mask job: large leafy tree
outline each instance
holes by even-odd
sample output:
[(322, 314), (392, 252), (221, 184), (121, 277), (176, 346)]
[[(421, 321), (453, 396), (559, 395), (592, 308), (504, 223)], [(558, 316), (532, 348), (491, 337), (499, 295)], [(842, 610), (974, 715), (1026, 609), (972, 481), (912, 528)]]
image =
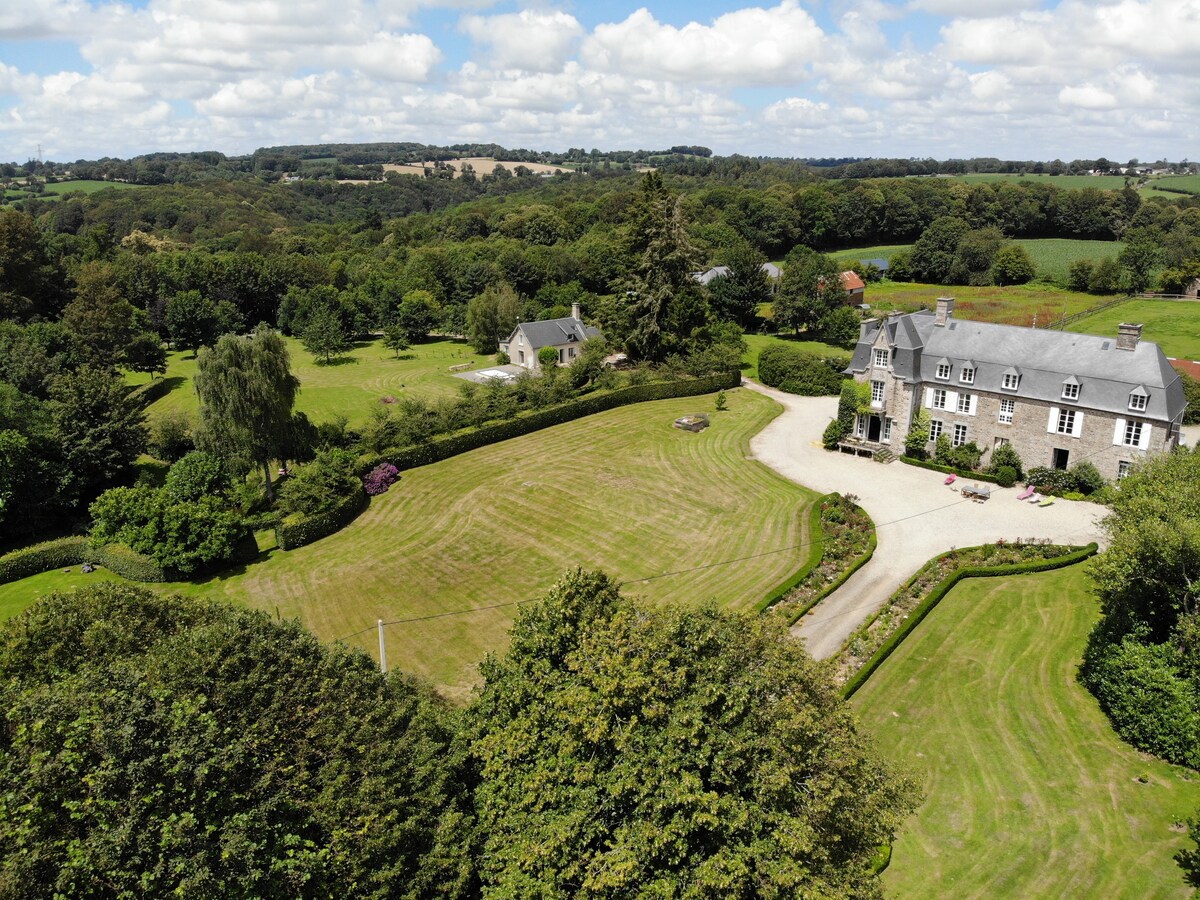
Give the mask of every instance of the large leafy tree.
[(125, 351), (135, 337), (143, 330), (140, 323), (141, 315), (120, 293), (112, 267), (105, 263), (91, 262), (82, 266), (76, 278), (75, 296), (63, 311), (62, 322), (76, 337), (79, 351), (89, 362), (98, 367), (112, 367), (123, 360)]
[(518, 320), (520, 305), (520, 299), (515, 290), (508, 284), (491, 285), (480, 294), (469, 301), (466, 314), (467, 336), (477, 353), (488, 354), (496, 352), (500, 340), (509, 337)]
[(327, 307), (318, 307), (311, 315), (302, 333), (302, 342), (306, 350), (313, 354), (319, 363), (327, 364), (347, 353), (352, 346), (350, 336), (344, 323), (336, 311)]
[(489, 658), (482, 667), (485, 683), (469, 715), (472, 750), (480, 779), (475, 799), (481, 838), (480, 870), (485, 897), (628, 896), (837, 897), (878, 895), (869, 860), (915, 803), (915, 787), (881, 761), (828, 680), (828, 670), (811, 659), (773, 618), (728, 615), (712, 608), (652, 609), (627, 601), (603, 574), (575, 571), (554, 587), (544, 600), (521, 611), (504, 658)]
[(221, 322), (214, 304), (198, 290), (179, 291), (167, 301), (165, 317), (166, 326), (172, 339), (178, 348), (196, 351), (203, 345), (211, 345), (219, 335)]
[(0, 630), (0, 783), (0, 896), (389, 897), (464, 897), (471, 869), (464, 853), (462, 783), (453, 777), (455, 714), (403, 675), (382, 675), (362, 652), (323, 645), (301, 627), (223, 603), (160, 596), (130, 586), (102, 584), (69, 595), (51, 594)]
[(846, 293), (840, 278), (840, 267), (832, 258), (801, 245), (792, 249), (785, 259), (780, 287), (773, 301), (773, 317), (777, 327), (792, 328), (798, 334), (803, 329), (814, 328), (826, 314), (845, 302)]
[(766, 257), (749, 245), (739, 244), (727, 251), (724, 257), (724, 263), (729, 269), (727, 274), (714, 279), (708, 285), (711, 306), (714, 316), (719, 319), (733, 321), (745, 326), (751, 325), (756, 319), (759, 305), (768, 301), (771, 295), (770, 281), (762, 266), (766, 261)]
[(291, 372), (287, 347), (280, 335), (267, 327), (261, 326), (249, 335), (223, 335), (213, 348), (203, 348), (199, 354), (195, 384), (200, 403), (198, 444), (202, 449), (219, 455), (244, 470), (256, 465), (262, 467), (268, 497), (272, 497), (271, 461), (282, 456), (287, 446), (292, 426), (292, 410), (300, 382)]

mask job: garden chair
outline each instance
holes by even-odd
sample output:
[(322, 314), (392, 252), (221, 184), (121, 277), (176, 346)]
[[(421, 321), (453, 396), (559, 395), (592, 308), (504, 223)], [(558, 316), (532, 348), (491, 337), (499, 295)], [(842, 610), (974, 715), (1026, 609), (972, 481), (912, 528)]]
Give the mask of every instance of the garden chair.
[(1041, 502), (1044, 498), (1039, 494), (1035, 492), (1027, 501), (1032, 504), (1037, 504)]
[(1027, 500), (1033, 496), (1036, 492), (1036, 488), (1032, 486), (1028, 486), (1024, 491), (1017, 495), (1017, 500)]
[(1039, 503), (1039, 507), (1047, 507), (1053, 505), (1055, 501), (1052, 497), (1048, 497), (1043, 500)]
[(956, 474), (951, 473), (944, 481), (944, 485), (952, 485), (956, 480)]

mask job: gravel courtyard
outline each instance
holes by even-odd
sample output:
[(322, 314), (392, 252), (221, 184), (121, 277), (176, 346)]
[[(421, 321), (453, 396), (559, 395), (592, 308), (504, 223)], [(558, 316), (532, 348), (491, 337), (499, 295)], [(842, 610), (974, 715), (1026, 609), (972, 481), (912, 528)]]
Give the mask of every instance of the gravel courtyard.
[(824, 428), (836, 414), (837, 397), (809, 398), (785, 393), (745, 380), (743, 386), (776, 399), (786, 410), (750, 441), (753, 456), (786, 477), (814, 490), (855, 494), (876, 523), (878, 546), (872, 559), (792, 629), (817, 659), (830, 657), (847, 637), (928, 559), (948, 549), (1019, 537), (1048, 538), (1058, 543), (1084, 544), (1104, 538), (1098, 525), (1105, 507), (1085, 502), (1056, 501), (1055, 505), (1043, 508), (1015, 500), (1020, 488), (1003, 489), (993, 485), (991, 499), (981, 504), (966, 499), (943, 484), (945, 475), (897, 462), (882, 466), (870, 459), (825, 451), (819, 441)]

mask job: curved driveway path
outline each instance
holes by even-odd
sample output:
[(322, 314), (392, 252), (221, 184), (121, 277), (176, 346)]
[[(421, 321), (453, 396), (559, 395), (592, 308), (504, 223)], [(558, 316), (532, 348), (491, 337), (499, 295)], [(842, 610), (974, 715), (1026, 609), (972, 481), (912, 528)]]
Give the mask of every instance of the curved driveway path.
[(851, 633), (927, 560), (948, 549), (1019, 537), (1049, 538), (1056, 542), (1080, 544), (1103, 540), (1098, 522), (1105, 512), (1104, 507), (1086, 502), (1057, 501), (1053, 506), (1043, 508), (1015, 500), (1019, 489), (993, 487), (991, 499), (983, 503), (971, 502), (944, 485), (944, 474), (895, 462), (884, 466), (870, 459), (825, 451), (819, 443), (823, 430), (836, 413), (837, 397), (802, 398), (743, 380), (743, 386), (773, 398), (786, 409), (750, 442), (753, 456), (786, 477), (818, 492), (854, 493), (876, 524), (878, 545), (873, 558), (791, 630), (819, 660), (833, 655)]

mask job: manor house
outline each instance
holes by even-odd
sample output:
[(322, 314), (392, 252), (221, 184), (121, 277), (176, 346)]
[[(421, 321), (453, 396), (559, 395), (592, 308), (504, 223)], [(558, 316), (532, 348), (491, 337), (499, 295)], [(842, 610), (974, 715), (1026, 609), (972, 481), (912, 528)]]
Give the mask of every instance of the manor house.
[(972, 442), (986, 451), (1010, 442), (1026, 467), (1049, 466), (1063, 469), (1087, 459), (1107, 478), (1118, 478), (1145, 455), (1169, 451), (1178, 441), (1186, 403), (1180, 379), (1157, 344), (1141, 341), (1141, 325), (1120, 324), (1116, 338), (953, 319), (953, 299), (941, 298), (934, 310), (865, 321), (847, 374), (870, 385), (870, 410), (856, 416), (852, 442), (858, 448), (887, 448), (899, 456), (920, 406), (930, 415), (927, 449), (944, 433), (955, 447)]

